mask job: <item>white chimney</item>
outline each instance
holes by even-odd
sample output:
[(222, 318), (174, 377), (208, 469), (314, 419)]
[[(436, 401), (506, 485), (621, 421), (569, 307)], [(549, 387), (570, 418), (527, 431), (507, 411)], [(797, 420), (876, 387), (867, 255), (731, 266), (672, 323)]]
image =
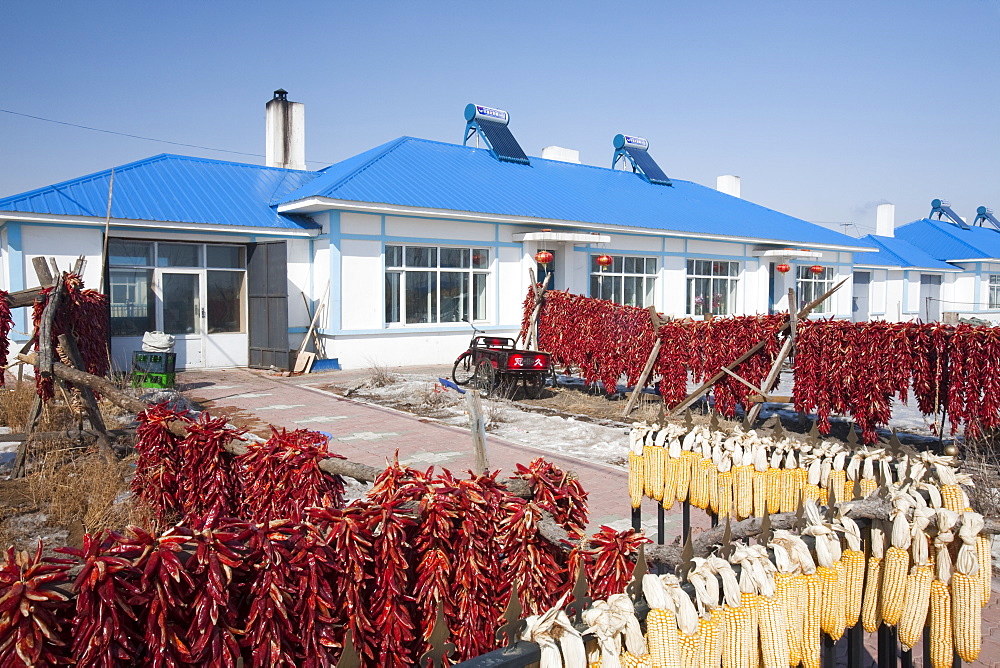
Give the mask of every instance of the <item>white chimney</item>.
[(717, 177), (717, 190), (726, 194), (739, 198), (741, 195), (741, 182), (739, 176), (731, 175), (725, 175)]
[(580, 164), (580, 155), (578, 150), (569, 149), (556, 146), (550, 146), (542, 149), (542, 158), (544, 159)]
[(886, 203), (877, 205), (876, 216), (876, 236), (894, 237), (894, 226), (895, 208), (894, 204)]
[(279, 89), (274, 92), (274, 97), (266, 104), (266, 166), (302, 170), (306, 170), (304, 136), (304, 107), (302, 103), (290, 102), (287, 98), (287, 91)]

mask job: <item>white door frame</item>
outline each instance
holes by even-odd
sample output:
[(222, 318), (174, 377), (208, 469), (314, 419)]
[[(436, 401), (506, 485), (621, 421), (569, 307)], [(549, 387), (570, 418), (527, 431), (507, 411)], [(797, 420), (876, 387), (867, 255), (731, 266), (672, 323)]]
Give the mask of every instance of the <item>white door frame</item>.
[[(197, 368), (204, 367), (206, 359), (205, 350), (207, 331), (207, 270), (203, 268), (169, 267), (156, 267), (154, 271), (154, 291), (156, 295), (156, 315), (158, 327), (163, 330), (164, 316), (163, 274), (173, 274), (194, 275), (198, 277), (198, 290), (199, 310), (195, 315), (195, 320), (197, 324), (197, 332), (190, 334), (185, 334), (166, 332), (176, 337), (175, 351), (180, 352), (183, 345), (183, 357), (179, 355), (178, 368)], [(192, 352), (196, 354), (197, 359), (192, 359)]]

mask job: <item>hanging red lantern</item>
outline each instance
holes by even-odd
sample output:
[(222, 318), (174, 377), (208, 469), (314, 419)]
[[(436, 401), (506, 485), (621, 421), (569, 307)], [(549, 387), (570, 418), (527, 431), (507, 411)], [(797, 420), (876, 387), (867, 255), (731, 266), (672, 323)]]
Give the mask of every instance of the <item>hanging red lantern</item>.
[(537, 263), (547, 266), (547, 264), (553, 261), (554, 256), (550, 251), (543, 250), (536, 253), (534, 257)]
[(790, 264), (785, 263), (781, 263), (776, 265), (775, 269), (779, 272), (783, 274), (789, 272), (791, 268)]
[(825, 269), (823, 266), (817, 265), (812, 265), (809, 270), (814, 274), (819, 274), (823, 273)]
[(596, 263), (603, 269), (608, 267), (613, 264), (613, 258), (608, 255), (604, 254), (595, 258)]

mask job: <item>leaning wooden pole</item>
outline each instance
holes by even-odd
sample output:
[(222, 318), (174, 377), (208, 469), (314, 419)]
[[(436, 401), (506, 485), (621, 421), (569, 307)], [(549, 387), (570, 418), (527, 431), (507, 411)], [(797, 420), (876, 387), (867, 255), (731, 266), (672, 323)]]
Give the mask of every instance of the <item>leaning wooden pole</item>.
[(658, 358), (662, 343), (659, 334), (659, 330), (664, 321), (660, 317), (653, 306), (650, 306), (649, 311), (653, 333), (655, 339), (653, 347), (645, 365), (637, 381), (623, 412), (623, 416), (627, 417), (634, 408), (641, 393), (645, 386), (655, 364)]
[[(727, 374), (721, 370), (706, 381), (681, 402), (671, 409), (671, 414), (676, 414), (695, 403), (699, 398), (710, 390), (715, 383)], [(848, 279), (844, 279), (818, 298), (809, 303), (798, 312), (796, 318), (801, 319), (807, 317), (812, 311), (842, 286), (846, 283)], [(761, 350), (767, 345), (767, 341), (763, 339), (725, 368), (733, 370)], [(779, 335), (790, 329), (791, 325), (790, 319), (775, 334)]]

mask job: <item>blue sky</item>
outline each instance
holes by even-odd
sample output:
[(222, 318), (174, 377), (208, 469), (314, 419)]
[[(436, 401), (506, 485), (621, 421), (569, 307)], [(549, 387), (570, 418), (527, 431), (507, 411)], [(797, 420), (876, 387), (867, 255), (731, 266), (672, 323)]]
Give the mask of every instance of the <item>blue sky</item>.
[[(739, 174), (744, 198), (811, 221), (857, 224), (850, 233), (874, 231), (875, 205), (886, 200), (897, 205), (897, 225), (927, 215), (932, 197), (947, 198), (960, 215), (973, 216), (978, 204), (1000, 208), (1000, 0), (815, 1), (709, 0), (694, 2), (339, 2), (177, 1), (168, 3), (5, 0), (2, 5), (6, 31), (0, 43), (0, 109), (103, 129), (250, 154), (264, 153), (264, 104), (278, 87), (306, 106), (306, 156), (311, 168), (320, 168), (402, 135), (461, 143), (464, 105), (470, 101), (508, 110), (511, 130), (530, 156), (551, 144), (578, 149), (584, 163), (610, 167), (613, 135), (620, 132), (647, 137), (651, 153), (669, 176), (714, 186), (718, 174)], [(264, 158), (136, 140), (0, 113), (0, 197), (165, 152), (260, 163)]]

